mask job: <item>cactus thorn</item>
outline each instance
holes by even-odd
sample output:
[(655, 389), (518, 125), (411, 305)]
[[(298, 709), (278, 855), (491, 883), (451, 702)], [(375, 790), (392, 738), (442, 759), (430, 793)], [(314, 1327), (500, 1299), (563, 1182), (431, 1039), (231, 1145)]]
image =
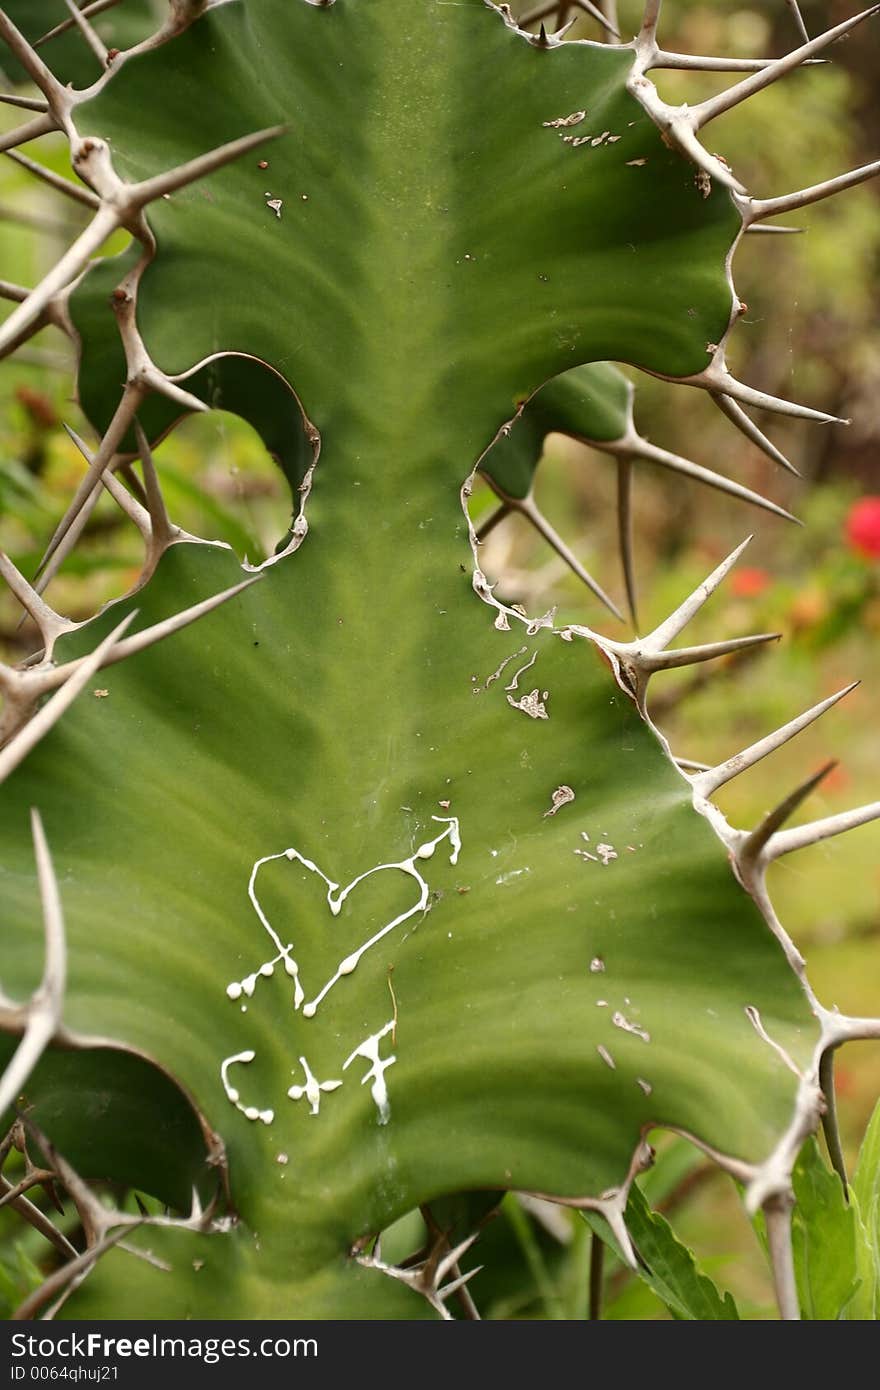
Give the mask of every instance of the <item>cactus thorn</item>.
[(722, 412), (750, 442), (754, 444), (768, 457), (797, 477), (801, 477), (800, 472), (758, 427), (750, 418), (738, 403), (725, 393), (712, 393), (712, 399)]
[(880, 818), (880, 802), (875, 802), (794, 828), (778, 831), (769, 841), (765, 850), (765, 857), (770, 861), (783, 855), (806, 847), (871, 822)]
[(781, 640), (782, 633), (772, 632), (739, 637), (693, 647), (654, 651), (637, 651), (629, 658), (647, 674), (662, 670), (675, 669), (715, 659), (757, 646)]
[(0, 573), (16, 598), (36, 625), (44, 644), (44, 658), (50, 659), (55, 641), (61, 634), (76, 628), (76, 624), (60, 615), (44, 601), (35, 589), (24, 577), (4, 551), (0, 550)]
[(0, 280), (0, 299), (21, 303), (26, 300), (31, 291), (25, 287), (20, 286), (5, 280)]
[(162, 551), (182, 535), (181, 531), (172, 525), (167, 512), (150, 446), (139, 420), (135, 419), (135, 430), (141, 462), (148, 509), (154, 544), (161, 546)]
[(809, 34), (805, 24), (798, 0), (784, 0), (788, 7), (792, 12), (795, 24), (801, 37), (805, 42), (809, 42)]
[(86, 684), (102, 665), (136, 615), (131, 612), (90, 655), (68, 666), (39, 673), (39, 679), (29, 682), (37, 694), (54, 687), (59, 670), (70, 671), (70, 676), (56, 692), (0, 751), (0, 782), (4, 781), (52, 727), (80, 693)]
[[(143, 651), (203, 617), (262, 579), (262, 574), (258, 573), (230, 587), (122, 640), (115, 641), (109, 646), (105, 642), (97, 651), (101, 651), (101, 659), (93, 669), (102, 669)], [(83, 665), (92, 663), (96, 653), (92, 653), (89, 657), (76, 659), (62, 666), (38, 673), (39, 683), (44, 690), (61, 686), (61, 694), (79, 676)], [(0, 767), (4, 754), (0, 753)], [(24, 732), (31, 728), (30, 723)]]
[(75, 432), (70, 434), (89, 464), (89, 469), (79, 485), (67, 510), (55, 530), (38, 568), (38, 575), (43, 570), (93, 494), (100, 495), (100, 477), (115, 456), (117, 449), (132, 423), (145, 394), (145, 388), (139, 384), (128, 384), (125, 389), (123, 395), (98, 449), (93, 457), (84, 447)]
[(0, 152), (5, 152), (27, 143), (57, 129), (57, 123), (50, 113), (36, 115), (27, 122), (11, 131), (6, 132), (0, 135)]
[(632, 431), (620, 441), (599, 446), (603, 451), (613, 454), (628, 454), (638, 461), (654, 463), (753, 505), (796, 524), (798, 519), (784, 508), (745, 486), (692, 461), (663, 449)]
[[(77, 21), (73, 18), (69, 18), (61, 22), (34, 41), (34, 48), (38, 48), (58, 36), (70, 30)], [(88, 19), (116, 6), (122, 0), (92, 0), (92, 3), (83, 5), (80, 10), (80, 15)]]
[(699, 130), (711, 121), (783, 77), (807, 60), (820, 52), (866, 19), (876, 15), (880, 9), (880, 5), (875, 5), (829, 29), (778, 59), (767, 67), (735, 84), (725, 91), (690, 108), (689, 116), (693, 130)]
[(751, 199), (741, 205), (747, 230), (768, 232), (797, 231), (804, 230), (796, 228), (766, 227), (755, 225), (763, 219), (798, 210), (880, 175), (880, 161), (875, 161), (849, 172), (787, 195), (766, 199)]
[(14, 150), (6, 150), (5, 155), (52, 188), (70, 198), (93, 209), (100, 207), (100, 199), (90, 190), (56, 174), (44, 166)]
[(684, 601), (670, 616), (639, 643), (640, 649), (658, 652), (664, 651), (668, 645), (687, 625), (729, 574), (752, 539), (751, 534), (732, 552), (715, 569)]
[(688, 383), (709, 391), (710, 395), (723, 394), (745, 405), (793, 417), (831, 424), (849, 424), (850, 421), (774, 396), (751, 387), (733, 377), (723, 363), (714, 362), (699, 375), (684, 380)]
[[(519, 27), (525, 29), (555, 13), (561, 13), (572, 8), (577, 8), (592, 18), (607, 32), (617, 39), (621, 37), (619, 29), (613, 19), (605, 14), (590, 0), (570, 0), (570, 4), (562, 6), (555, 0), (550, 3), (545, 2), (521, 17), (517, 22)], [(572, 20), (567, 24), (560, 25), (556, 32), (556, 38), (566, 31), (576, 21)]]
[(91, 24), (88, 17), (78, 7), (75, 0), (65, 0), (71, 19), (79, 31), (87, 45), (98, 59), (102, 67), (106, 67), (108, 62), (108, 50)]
[(58, 117), (61, 112), (66, 112), (70, 103), (70, 95), (42, 60), (34, 48), (1, 7), (0, 9), (0, 38), (4, 39), (12, 53), (45, 97), (52, 120), (52, 128), (58, 124)]
[(619, 549), (629, 612), (633, 628), (638, 630), (637, 593), (637, 584), (635, 575), (632, 504), (632, 489), (633, 475), (632, 458), (620, 456), (617, 460), (617, 524)]
[(0, 103), (7, 104), (22, 109), (44, 113), (48, 112), (48, 103), (43, 99), (26, 97), (13, 93), (0, 93)]
[(754, 223), (745, 227), (745, 232), (749, 234), (802, 234), (806, 232), (807, 228), (797, 227), (772, 225), (768, 226), (758, 223)]
[(737, 853), (737, 860), (741, 864), (747, 861), (756, 859), (772, 836), (837, 765), (836, 760), (830, 760), (775, 807), (748, 836)]
[[(753, 72), (760, 71), (772, 65), (774, 59), (729, 58), (706, 55), (693, 55), (657, 49), (646, 64), (646, 70), (671, 69), (686, 71), (717, 72)], [(827, 59), (807, 59), (803, 66), (826, 65)]]
[(42, 908), (44, 932), (44, 967), (41, 982), (27, 1006), (24, 1036), (0, 1079), (0, 1112), (7, 1110), (17, 1099), (47, 1045), (58, 1030), (61, 1020), (66, 979), (67, 957), (64, 924), (57, 881), (39, 812), (31, 809), (31, 824)]
[(81, 274), (91, 259), (100, 249), (108, 237), (119, 226), (119, 217), (114, 209), (102, 202), (89, 224), (54, 266), (0, 328), (0, 355), (4, 355), (19, 339), (21, 334), (38, 322), (42, 314), (53, 299)]
[(525, 517), (556, 552), (563, 561), (619, 621), (624, 621), (623, 615), (617, 606), (592, 577), (536, 505), (531, 493), (521, 499), (506, 494), (492, 478), (487, 475), (487, 480), (506, 508)]
[(288, 131), (288, 125), (280, 124), (253, 132), (217, 147), (181, 165), (135, 184), (124, 185), (124, 198), (129, 210), (139, 210), (161, 197), (184, 187), (216, 171), (267, 141), (278, 138)]
[(699, 795), (708, 798), (722, 786), (763, 759), (800, 733), (855, 689), (859, 682), (855, 682), (841, 689), (747, 748), (695, 779), (695, 789)]

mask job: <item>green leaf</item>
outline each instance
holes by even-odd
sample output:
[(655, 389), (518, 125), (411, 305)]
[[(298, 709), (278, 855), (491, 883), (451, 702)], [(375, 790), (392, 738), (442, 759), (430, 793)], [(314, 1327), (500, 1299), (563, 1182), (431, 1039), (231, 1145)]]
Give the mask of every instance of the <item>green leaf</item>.
[(856, 1291), (859, 1277), (856, 1262), (856, 1228), (858, 1217), (853, 1205), (847, 1203), (840, 1179), (826, 1167), (815, 1140), (810, 1139), (802, 1150), (794, 1170), (793, 1181), (796, 1203), (792, 1216), (792, 1235), (796, 1278), (802, 1317), (807, 1320), (837, 1320), (844, 1317)]
[(862, 1143), (852, 1186), (852, 1198), (857, 1215), (857, 1262), (862, 1284), (859, 1290), (859, 1311), (851, 1316), (873, 1319), (880, 1317), (880, 1103), (875, 1108)]
[[(174, 1267), (171, 1275), (113, 1249), (64, 1308), (79, 1317), (411, 1317), (427, 1310), (415, 1292), (351, 1252), (417, 1207), (454, 1192), (521, 1190), (575, 1198), (619, 1188), (646, 1129), (661, 1123), (755, 1166), (774, 1152), (792, 1117), (798, 1081), (745, 1013), (757, 1009), (768, 1036), (806, 1070), (818, 1030), (801, 986), (680, 773), (589, 635), (500, 612), (478, 580), (459, 489), (504, 423), (541, 384), (577, 365), (617, 359), (675, 376), (699, 372), (731, 315), (726, 258), (741, 222), (726, 192), (701, 195), (692, 166), (667, 147), (626, 86), (632, 54), (587, 44), (538, 51), (483, 3), (339, 0), (330, 7), (280, 0), (231, 0), (168, 44), (121, 64), (100, 96), (75, 110), (79, 131), (109, 139), (118, 170), (138, 179), (281, 117), (290, 129), (281, 140), (149, 210), (159, 249), (138, 290), (138, 327), (155, 362), (223, 408), (234, 399), (299, 487), (313, 456), (299, 402), (323, 441), (308, 503), (309, 536), (236, 599), (161, 645), (108, 669), (3, 788), (4, 991), (25, 1000), (40, 981), (42, 941), (27, 810), (40, 807), (59, 875), (70, 951), (64, 1026), (74, 1038), (115, 1040), (171, 1074), (225, 1142), (237, 1222), (221, 1235), (148, 1227), (132, 1236)], [(228, 549), (176, 544), (145, 588), (58, 645), (58, 661), (86, 652), (135, 605), (140, 629), (238, 582), (242, 570)], [(132, 256), (91, 270), (71, 303), (84, 342), (79, 394), (95, 424), (106, 424), (125, 377), (108, 293)], [(548, 122), (581, 109), (618, 140), (573, 149)], [(154, 1134), (155, 1106), (124, 1111), (132, 1149)], [(154, 398), (143, 417), (155, 439), (176, 414)], [(119, 1181), (131, 1152), (104, 1168)], [(39, 1073), (27, 1099), (47, 1104)], [(613, 416), (616, 376), (602, 407)]]
[[(735, 1301), (729, 1292), (721, 1293), (711, 1279), (699, 1269), (692, 1251), (679, 1241), (669, 1224), (659, 1213), (652, 1210), (638, 1186), (632, 1186), (626, 1211), (627, 1227), (642, 1261), (638, 1268), (638, 1275), (675, 1317), (682, 1320), (739, 1320), (739, 1315)], [(620, 1250), (602, 1219), (587, 1214), (587, 1220), (599, 1237), (610, 1243), (619, 1256)]]

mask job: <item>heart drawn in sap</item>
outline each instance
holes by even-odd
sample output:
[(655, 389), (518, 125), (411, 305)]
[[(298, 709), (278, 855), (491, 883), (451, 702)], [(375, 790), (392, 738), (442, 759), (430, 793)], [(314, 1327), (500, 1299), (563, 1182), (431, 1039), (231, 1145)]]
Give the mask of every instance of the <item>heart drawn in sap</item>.
[[(272, 976), (276, 965), (283, 964), (284, 971), (294, 980), (294, 1009), (302, 1011), (304, 1018), (312, 1018), (332, 988), (344, 977), (352, 974), (365, 954), (382, 939), (412, 917), (428, 908), (430, 893), (429, 885), (417, 867), (418, 863), (432, 858), (439, 845), (446, 839), (450, 843), (450, 863), (457, 864), (461, 843), (458, 817), (444, 818), (433, 816), (433, 820), (445, 828), (432, 839), (419, 845), (407, 859), (393, 863), (382, 863), (360, 874), (343, 887), (332, 880), (313, 862), (293, 847), (257, 860), (252, 869), (248, 887), (248, 895), (260, 922), (276, 949), (275, 956), (242, 979), (229, 983), (226, 995), (233, 1000), (252, 996), (259, 978)], [(347, 898), (361, 882), (379, 873), (393, 871), (408, 874), (418, 886), (418, 899), (405, 911), (392, 918), (338, 963), (336, 969), (314, 996), (307, 1001), (292, 943), (284, 943), (271, 924), (260, 902), (256, 889), (257, 878), (263, 865), (285, 858), (298, 863), (321, 879), (326, 886), (326, 901), (332, 915), (338, 916)]]

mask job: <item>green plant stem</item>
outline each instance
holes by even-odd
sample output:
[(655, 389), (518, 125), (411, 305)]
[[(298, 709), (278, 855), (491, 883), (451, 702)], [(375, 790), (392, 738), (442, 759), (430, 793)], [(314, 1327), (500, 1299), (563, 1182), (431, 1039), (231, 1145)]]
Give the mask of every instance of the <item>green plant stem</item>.
[(602, 1320), (604, 1258), (605, 1252), (604, 1242), (593, 1232), (591, 1239), (589, 1285), (589, 1320)]
[(823, 1054), (820, 1064), (819, 1074), (820, 1086), (825, 1100), (826, 1110), (822, 1117), (822, 1125), (830, 1161), (843, 1186), (844, 1193), (848, 1195), (848, 1186), (845, 1157), (842, 1148), (836, 1108), (836, 1098), (834, 1082), (834, 1049), (830, 1048)]
[(518, 1244), (541, 1297), (547, 1319), (563, 1320), (565, 1315), (561, 1299), (554, 1281), (546, 1264), (529, 1217), (519, 1204), (515, 1195), (511, 1194), (503, 1201), (502, 1208), (516, 1238)]

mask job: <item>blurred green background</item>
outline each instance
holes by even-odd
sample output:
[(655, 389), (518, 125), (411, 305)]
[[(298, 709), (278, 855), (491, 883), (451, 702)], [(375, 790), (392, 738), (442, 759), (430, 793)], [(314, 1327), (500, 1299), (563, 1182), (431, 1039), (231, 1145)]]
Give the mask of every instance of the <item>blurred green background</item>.
[[(710, 763), (728, 756), (855, 678), (863, 684), (822, 721), (719, 795), (731, 822), (746, 827), (829, 757), (840, 764), (805, 805), (804, 818), (824, 815), (880, 797), (880, 499), (874, 513), (864, 499), (880, 495), (879, 188), (869, 183), (789, 219), (804, 236), (747, 236), (736, 257), (735, 281), (746, 310), (733, 337), (730, 366), (750, 385), (852, 420), (845, 428), (767, 417), (758, 421), (803, 474), (799, 480), (777, 468), (735, 431), (702, 393), (639, 377), (636, 423), (651, 440), (763, 492), (804, 520), (802, 529), (652, 468), (637, 470), (635, 496), (636, 555), (642, 631), (654, 625), (750, 531), (755, 537), (737, 572), (689, 630), (689, 643), (760, 631), (779, 631), (785, 640), (758, 655), (657, 678), (650, 710), (678, 755)], [(874, 20), (834, 48), (830, 63), (799, 72), (713, 124), (709, 141), (759, 197), (790, 191), (877, 158), (880, 147), (880, 22)], [(73, 352), (63, 334), (51, 327), (34, 338), (0, 372), (0, 544), (29, 576), (83, 471), (82, 460), (62, 430), (62, 421), (94, 438), (76, 404)], [(806, 956), (813, 985), (824, 1002), (854, 1014), (880, 1012), (880, 834), (874, 826), (784, 859), (772, 872), (770, 887), (780, 916)], [(287, 528), (291, 504), (284, 482), (250, 428), (230, 416), (215, 414), (186, 421), (156, 452), (171, 517), (192, 532), (225, 540), (253, 561), (270, 553)], [(651, 1193), (721, 1283), (737, 1293), (744, 1316), (771, 1315), (768, 1273), (732, 1184), (681, 1141), (664, 1139)], [(623, 589), (615, 540), (615, 469), (611, 460), (559, 436), (548, 438), (535, 492), (539, 504), (607, 590), (622, 603)], [(497, 1316), (585, 1316), (586, 1227), (565, 1217), (555, 1235), (508, 1203), (492, 1241), (507, 1240), (510, 1277), (492, 1304)], [(0, 277), (33, 286), (83, 225), (88, 212), (40, 183), (8, 158), (0, 158)], [(666, 0), (662, 33), (664, 48), (751, 57), (781, 54), (798, 42), (792, 11), (783, 0)], [(519, 517), (499, 525), (483, 549), (483, 567), (507, 597), (618, 636), (618, 628)], [(130, 587), (140, 571), (140, 538), (107, 496), (47, 594), (58, 610), (80, 620)], [(852, 1158), (880, 1088), (880, 1046), (849, 1048), (838, 1061), (839, 1104), (848, 1154)], [(611, 1316), (663, 1316), (654, 1296), (611, 1264)], [(0, 597), (0, 654), (9, 662), (34, 650), (34, 634), (9, 594)], [(656, 83), (666, 100), (695, 101), (727, 84), (727, 76), (661, 72)], [(0, 1262), (0, 1303), (29, 1281), (30, 1237)], [(807, 0), (800, 6), (811, 35), (847, 17), (853, 5)], [(94, 22), (109, 44), (149, 1), (125, 0)], [(24, 152), (70, 178), (65, 142), (49, 136)], [(639, 27), (642, 5), (620, 0), (619, 21), (624, 39)], [(61, 0), (33, 0), (49, 27), (67, 13)], [(581, 16), (569, 37), (600, 38), (596, 21)], [(476, 489), (472, 505), (478, 521), (493, 508), (489, 493)], [(24, 113), (2, 107), (4, 129), (16, 125)], [(519, 2), (511, 7), (520, 17), (540, 7)], [(0, 56), (7, 89), (15, 75)]]

